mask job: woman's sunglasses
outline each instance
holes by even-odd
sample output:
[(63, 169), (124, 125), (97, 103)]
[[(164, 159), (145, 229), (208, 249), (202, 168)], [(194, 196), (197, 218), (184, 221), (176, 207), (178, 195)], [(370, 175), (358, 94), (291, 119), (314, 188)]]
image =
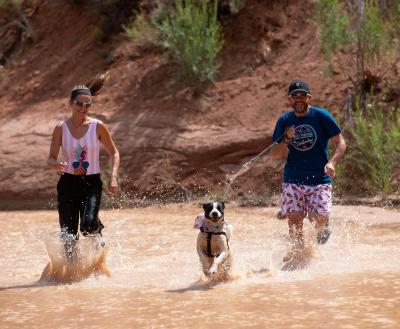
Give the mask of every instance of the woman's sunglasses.
[(83, 108), (87, 108), (91, 107), (92, 103), (91, 102), (89, 103), (82, 102), (78, 100), (72, 99), (71, 101), (76, 105), (79, 107)]

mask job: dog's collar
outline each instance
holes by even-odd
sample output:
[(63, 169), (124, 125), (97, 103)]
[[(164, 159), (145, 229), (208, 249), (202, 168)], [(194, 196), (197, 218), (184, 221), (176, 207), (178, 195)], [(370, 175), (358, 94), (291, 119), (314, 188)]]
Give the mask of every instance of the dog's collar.
[(224, 217), (219, 218), (217, 221), (214, 221), (210, 218), (206, 218), (208, 217), (204, 216), (204, 219), (209, 221), (210, 222), (214, 224), (223, 224), (225, 220)]
[(195, 228), (199, 228), (202, 233), (206, 233), (221, 234), (226, 233), (226, 226), (227, 222), (222, 217), (222, 221), (214, 222), (208, 219), (203, 214), (198, 216), (197, 216), (195, 220)]

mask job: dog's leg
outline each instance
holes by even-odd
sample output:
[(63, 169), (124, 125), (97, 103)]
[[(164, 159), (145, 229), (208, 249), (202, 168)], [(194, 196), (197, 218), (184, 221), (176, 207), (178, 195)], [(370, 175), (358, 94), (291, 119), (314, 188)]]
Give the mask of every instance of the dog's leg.
[(208, 276), (210, 273), (210, 269), (212, 262), (212, 258), (208, 257), (203, 251), (199, 250), (198, 249), (198, 253), (200, 261), (201, 262), (204, 274)]
[(210, 269), (210, 273), (216, 273), (219, 267), (224, 263), (225, 263), (229, 255), (229, 250), (227, 238), (224, 236), (220, 236), (220, 238), (214, 242), (218, 243), (217, 249), (221, 251), (218, 256), (214, 258), (214, 260)]
[(225, 260), (221, 265), (221, 267), (226, 275), (227, 274), (230, 272), (230, 271), (232, 267), (232, 257), (230, 253), (228, 253), (228, 255)]
[(217, 272), (219, 265), (223, 264), (226, 260), (228, 255), (228, 252), (227, 251), (223, 251), (216, 257), (215, 257), (211, 267), (210, 268), (210, 273), (213, 274)]

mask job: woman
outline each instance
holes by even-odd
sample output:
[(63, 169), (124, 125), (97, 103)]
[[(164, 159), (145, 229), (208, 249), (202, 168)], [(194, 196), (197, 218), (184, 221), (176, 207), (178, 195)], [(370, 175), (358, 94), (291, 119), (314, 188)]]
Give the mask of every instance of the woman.
[[(118, 186), (117, 179), (117, 173), (120, 159), (119, 154), (107, 126), (99, 120), (88, 116), (88, 111), (92, 104), (92, 96), (96, 95), (102, 87), (107, 74), (97, 76), (86, 85), (77, 86), (73, 88), (70, 95), (69, 104), (72, 112), (70, 118), (60, 123), (54, 128), (49, 155), (47, 163), (49, 167), (57, 172), (61, 176), (57, 185), (57, 195), (59, 219), (62, 235), (66, 246), (67, 256), (72, 256), (72, 247), (79, 236), (78, 229), (80, 216), (80, 230), (84, 236), (91, 235), (101, 235), (101, 231), (104, 227), (98, 217), (102, 191), (102, 184), (100, 176), (99, 156), (100, 144), (104, 145), (112, 161), (112, 167), (109, 179), (108, 190), (111, 194), (115, 194)], [(62, 161), (58, 160), (60, 146), (62, 150)]]

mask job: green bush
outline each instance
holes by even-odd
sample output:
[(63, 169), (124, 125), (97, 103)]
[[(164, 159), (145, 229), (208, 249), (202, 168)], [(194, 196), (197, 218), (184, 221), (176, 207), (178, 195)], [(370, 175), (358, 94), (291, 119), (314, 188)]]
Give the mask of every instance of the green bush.
[(147, 40), (152, 41), (152, 34), (154, 30), (154, 26), (151, 23), (151, 21), (146, 15), (142, 14), (134, 13), (134, 19), (127, 25), (123, 25), (123, 28), (127, 37), (131, 39), (138, 40)]
[(385, 74), (392, 71), (388, 69), (400, 60), (400, 55), (398, 37), (398, 18), (394, 15), (384, 15), (384, 11), (395, 10), (388, 4), (394, 2), (374, 1), (358, 1), (353, 3), (336, 0), (315, 0), (316, 8), (315, 20), (318, 27), (318, 33), (322, 48), (328, 62), (328, 67), (332, 70), (333, 60), (332, 55), (341, 51), (341, 55), (335, 58), (335, 62), (341, 66), (341, 71), (347, 75), (349, 81), (354, 85), (356, 93), (360, 98), (362, 110), (365, 108), (367, 94), (371, 92), (371, 82), (368, 77), (376, 77), (376, 81), (381, 80)]
[(399, 166), (400, 160), (400, 110), (396, 109), (385, 113), (378, 105), (368, 104), (366, 112), (356, 111), (353, 116), (354, 126), (345, 130), (345, 134), (348, 144), (347, 150), (344, 158), (338, 167), (338, 175), (337, 180), (338, 190), (343, 192), (347, 191), (367, 193), (371, 195), (379, 193), (386, 195), (395, 191), (395, 187), (391, 183), (391, 179), (395, 169)]
[(349, 21), (347, 16), (342, 14), (344, 11), (341, 4), (334, 0), (316, 0), (316, 14), (315, 19), (318, 25), (318, 34), (323, 52), (328, 63), (329, 73), (332, 73), (332, 54), (339, 49), (343, 47), (353, 39), (353, 35), (348, 32)]
[(0, 7), (1, 9), (14, 10), (18, 10), (21, 8), (23, 1), (24, 0), (0, 0)]
[(141, 11), (134, 11), (127, 25), (123, 25), (123, 28), (127, 37), (136, 41), (139, 43), (149, 43), (156, 44), (160, 43), (160, 26), (163, 20), (165, 19), (168, 12), (169, 8), (166, 4), (162, 4), (158, 3), (156, 7), (148, 13)]
[(246, 0), (230, 0), (229, 3), (230, 11), (232, 14), (236, 14), (239, 13), (240, 10), (244, 8), (246, 4)]
[(179, 65), (181, 69), (181, 73), (192, 83), (199, 84), (213, 80), (220, 66), (220, 62), (216, 59), (223, 45), (223, 38), (220, 24), (217, 18), (217, 0), (211, 2), (199, 0), (175, 0), (173, 9), (170, 9), (158, 27), (161, 33), (161, 44), (168, 49), (169, 54)]

